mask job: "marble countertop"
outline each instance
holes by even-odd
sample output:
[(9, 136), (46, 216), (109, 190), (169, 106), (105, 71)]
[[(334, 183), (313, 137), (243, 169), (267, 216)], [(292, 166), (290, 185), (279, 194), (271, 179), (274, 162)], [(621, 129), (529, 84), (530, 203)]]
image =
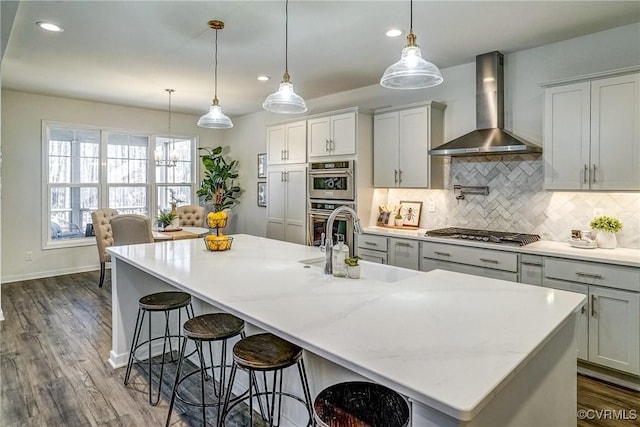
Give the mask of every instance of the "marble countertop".
[(458, 419), (471, 420), (492, 397), (584, 302), (586, 297), (579, 294), (439, 270), (428, 273), (364, 262), (360, 279), (337, 278), (324, 274), (321, 267), (311, 267), (299, 261), (320, 258), (323, 254), (316, 248), (246, 235), (235, 235), (232, 250), (223, 252), (208, 252), (201, 240), (183, 240), (151, 244), (109, 247), (111, 255), (198, 297), (259, 327), (276, 334), (316, 354)]
[(402, 229), (374, 226), (363, 229), (365, 233), (382, 235), (390, 237), (398, 237), (475, 247), (538, 255), (550, 256), (587, 261), (594, 261), (634, 267), (640, 267), (640, 249), (621, 248), (611, 249), (604, 249), (596, 248), (592, 249), (576, 248), (569, 245), (569, 243), (542, 240), (522, 246), (505, 245), (439, 237), (425, 237), (426, 229)]

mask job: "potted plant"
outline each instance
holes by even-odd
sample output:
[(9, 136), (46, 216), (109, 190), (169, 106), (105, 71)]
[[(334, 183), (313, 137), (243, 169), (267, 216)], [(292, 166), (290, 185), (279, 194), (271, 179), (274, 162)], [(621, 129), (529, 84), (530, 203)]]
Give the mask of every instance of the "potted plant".
[(400, 215), (400, 211), (398, 211), (394, 218), (394, 223), (396, 227), (401, 227), (403, 226), (403, 222), (404, 220), (401, 214)]
[(360, 270), (359, 259), (362, 259), (358, 256), (354, 256), (356, 257), (349, 257), (345, 259), (345, 263), (347, 267), (347, 274), (349, 278), (356, 279), (360, 277)]
[(160, 215), (157, 218), (157, 224), (160, 229), (164, 229), (170, 226), (175, 218), (177, 218), (177, 215), (172, 211), (161, 211)]
[(604, 216), (595, 217), (590, 223), (591, 228), (597, 231), (596, 241), (599, 248), (614, 249), (617, 244), (615, 233), (621, 230), (623, 225), (617, 218), (610, 217), (603, 215)]
[(222, 155), (222, 146), (213, 149), (205, 148), (198, 148), (206, 153), (200, 156), (205, 170), (204, 178), (201, 182), (200, 187), (196, 193), (204, 202), (211, 203), (216, 213), (233, 207), (241, 190), (241, 188), (233, 181), (238, 177), (236, 160), (228, 161)]

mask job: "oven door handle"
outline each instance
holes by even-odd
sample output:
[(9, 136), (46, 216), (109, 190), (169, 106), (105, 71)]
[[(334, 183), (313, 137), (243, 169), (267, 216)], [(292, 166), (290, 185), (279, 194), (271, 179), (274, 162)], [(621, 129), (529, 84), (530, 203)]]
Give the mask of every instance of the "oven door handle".
[(328, 175), (339, 176), (349, 176), (349, 177), (353, 176), (353, 171), (349, 170), (326, 170), (318, 171), (320, 170), (316, 170), (312, 171), (309, 171), (309, 176), (324, 176)]

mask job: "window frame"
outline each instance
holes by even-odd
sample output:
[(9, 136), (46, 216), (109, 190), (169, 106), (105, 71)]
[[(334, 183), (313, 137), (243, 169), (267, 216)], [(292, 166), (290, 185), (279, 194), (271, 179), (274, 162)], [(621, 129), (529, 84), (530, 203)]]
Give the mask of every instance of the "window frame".
[[(197, 154), (198, 136), (175, 135), (130, 129), (120, 129), (101, 126), (94, 126), (46, 120), (42, 120), (41, 127), (41, 162), (42, 166), (41, 189), (41, 249), (46, 250), (96, 245), (95, 236), (56, 240), (51, 238), (51, 191), (51, 187), (88, 188), (97, 188), (98, 209), (109, 207), (109, 187), (145, 186), (147, 193), (146, 208), (153, 223), (158, 214), (156, 210), (159, 187), (166, 186), (189, 186), (192, 203), (197, 204), (197, 179), (199, 171), (199, 164)], [(67, 128), (75, 131), (79, 130), (96, 131), (100, 133), (98, 183), (49, 183), (49, 129), (55, 127)], [(110, 134), (116, 133), (147, 137), (147, 183), (108, 183), (107, 164), (108, 136)], [(191, 157), (191, 182), (174, 184), (165, 182), (160, 184), (156, 183), (156, 168), (155, 153), (159, 138), (170, 138), (187, 140), (191, 141), (190, 153)]]

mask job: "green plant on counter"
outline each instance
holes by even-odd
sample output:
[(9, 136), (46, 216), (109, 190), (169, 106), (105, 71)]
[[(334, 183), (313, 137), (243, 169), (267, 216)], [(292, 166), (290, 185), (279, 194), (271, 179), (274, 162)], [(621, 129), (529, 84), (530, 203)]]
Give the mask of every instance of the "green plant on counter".
[(223, 148), (221, 146), (213, 149), (198, 148), (206, 153), (200, 156), (205, 170), (204, 178), (196, 194), (206, 202), (211, 202), (214, 207), (214, 211), (218, 212), (231, 207), (236, 203), (237, 193), (241, 193), (241, 188), (233, 181), (238, 177), (237, 168), (237, 159), (229, 162), (222, 155)]
[(605, 216), (605, 215), (594, 218), (590, 223), (591, 228), (595, 230), (601, 230), (613, 233), (617, 232), (621, 230), (623, 225), (617, 218)]
[(161, 211), (160, 215), (157, 218), (158, 222), (164, 227), (166, 227), (170, 225), (177, 216), (176, 214), (171, 211), (163, 212)]
[(398, 212), (395, 216), (395, 219), (402, 220), (403, 218), (399, 211)]
[(356, 257), (349, 257), (345, 259), (345, 264), (347, 264), (349, 266), (355, 266), (359, 265), (358, 263), (361, 258), (358, 256), (354, 256)]

